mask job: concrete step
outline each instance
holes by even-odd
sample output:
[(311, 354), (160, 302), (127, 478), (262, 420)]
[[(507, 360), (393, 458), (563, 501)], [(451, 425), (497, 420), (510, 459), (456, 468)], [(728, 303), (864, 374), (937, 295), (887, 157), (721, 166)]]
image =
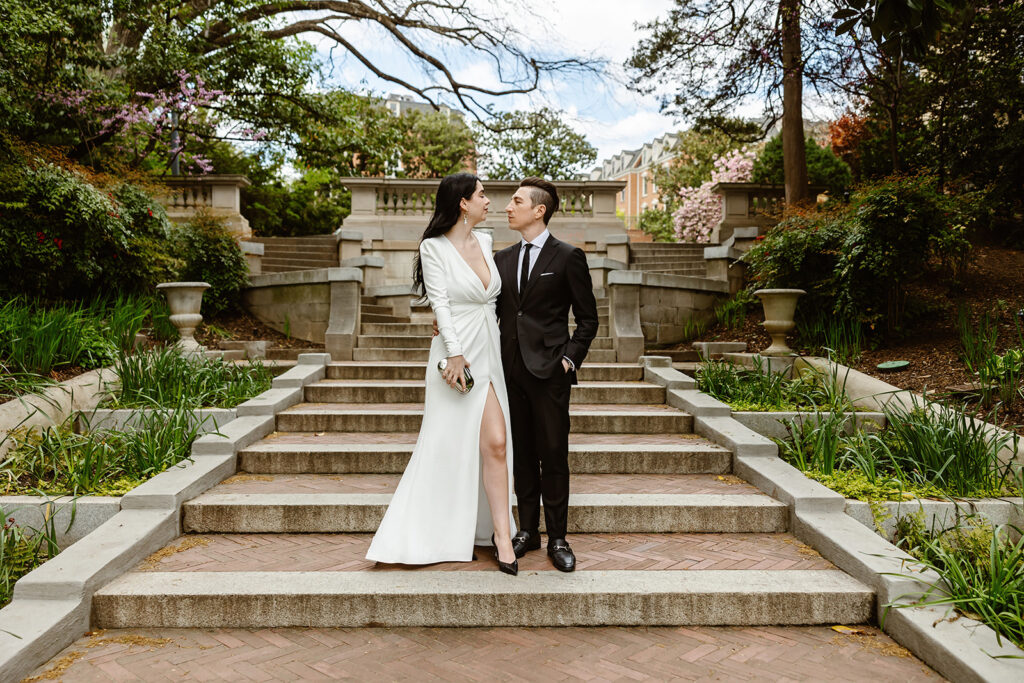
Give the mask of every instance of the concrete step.
[(417, 361), (424, 362), (428, 360), (429, 356), (429, 349), (425, 348), (421, 349), (381, 348), (353, 348), (353, 361), (375, 362), (386, 361)]
[(665, 267), (704, 266), (707, 262), (702, 258), (697, 258), (685, 257), (681, 258), (639, 257), (630, 261), (630, 267), (637, 268), (648, 269), (654, 267)]
[(361, 316), (364, 316), (368, 314), (373, 315), (392, 315), (394, 312), (394, 307), (390, 306), (374, 304), (369, 304), (363, 303), (360, 307)]
[(259, 242), (265, 245), (309, 245), (316, 246), (327, 245), (336, 246), (337, 242), (337, 238), (332, 235), (315, 235), (313, 236), (287, 237), (252, 237), (247, 241)]
[(299, 355), (305, 353), (325, 353), (324, 347), (314, 348), (279, 348), (269, 348), (267, 351), (267, 360), (296, 360)]
[(430, 334), (423, 336), (403, 335), (396, 334), (392, 335), (360, 335), (357, 339), (357, 347), (362, 348), (390, 348), (413, 349), (429, 349), (432, 341)]
[(401, 324), (406, 325), (410, 324), (410, 318), (403, 316), (396, 316), (391, 313), (379, 314), (362, 312), (360, 316), (361, 323)]
[(605, 336), (598, 336), (592, 340), (590, 347), (590, 351), (601, 350), (608, 350), (614, 348), (614, 341), (611, 337)]
[[(416, 336), (430, 336), (433, 332), (432, 323), (374, 323), (366, 321), (365, 314), (361, 319), (361, 336), (397, 336), (401, 335)], [(607, 325), (600, 325), (597, 334), (597, 338), (610, 336)], [(575, 325), (570, 322), (569, 329), (570, 335), (575, 329)]]
[[(408, 432), (378, 433), (294, 433), (276, 432), (238, 453), (240, 471), (261, 474), (291, 474), (312, 473), (335, 474), (360, 473), (403, 473), (416, 442), (417, 434)], [(578, 474), (618, 473), (655, 474), (726, 474), (731, 472), (731, 454), (728, 450), (695, 435), (582, 434), (574, 432), (569, 439), (569, 470)]]
[(700, 361), (700, 355), (695, 349), (678, 349), (670, 350), (646, 349), (645, 355), (659, 356), (671, 358), (673, 363), (681, 362), (696, 363)]
[[(425, 393), (425, 384), (423, 380), (387, 381), (357, 380), (326, 380), (305, 387), (305, 400), (314, 403), (394, 403), (423, 402)], [(571, 401), (575, 403), (592, 404), (665, 404), (665, 389), (661, 386), (639, 382), (629, 383), (599, 382), (595, 383), (583, 382), (571, 388)]]
[[(330, 363), (327, 369), (327, 379), (392, 380), (423, 380), (427, 369), (424, 362), (401, 362), (395, 363), (346, 361)], [(630, 382), (641, 381), (644, 375), (643, 368), (633, 364), (600, 363), (587, 361), (578, 373), (578, 379), (582, 382)]]
[(639, 253), (643, 254), (652, 253), (686, 253), (686, 252), (703, 254), (704, 247), (716, 245), (690, 243), (663, 243), (635, 244), (631, 244), (630, 249), (631, 253)]
[[(515, 578), (497, 572), (487, 549), (479, 549), (477, 561), (443, 563), (413, 570), (394, 565), (376, 565), (365, 560), (369, 534), (252, 536), (212, 534), (179, 538), (138, 567), (99, 589), (93, 599), (93, 623), (97, 628), (221, 628), (409, 626), (468, 627), (505, 626), (704, 625), (855, 624), (870, 621), (875, 596), (869, 588), (841, 572), (787, 534), (758, 535), (755, 540), (736, 535), (572, 535), (580, 569), (570, 576), (554, 571), (543, 552), (534, 552), (519, 560), (522, 572)], [(738, 565), (766, 565), (771, 569), (733, 569)], [(738, 547), (737, 554), (716, 551)]]
[[(419, 432), (424, 407), (420, 403), (391, 403), (373, 404), (351, 403), (301, 403), (277, 414), (277, 430), (287, 432), (397, 432)], [(571, 430), (582, 433), (623, 433), (650, 434), (675, 433), (680, 434), (692, 432), (693, 416), (666, 405), (592, 404), (575, 404), (570, 407)]]
[(587, 353), (586, 362), (603, 363), (614, 363), (616, 360), (616, 354), (614, 349), (592, 349)]
[[(571, 476), (568, 525), (569, 533), (775, 533), (787, 530), (788, 507), (732, 475), (682, 474), (577, 474)], [(183, 505), (183, 526), (186, 531), (204, 533), (355, 533), (376, 531), (402, 475), (394, 474), (242, 474), (228, 479)]]
[(707, 272), (705, 267), (693, 268), (673, 268), (660, 267), (656, 268), (640, 268), (643, 272), (676, 275), (692, 277), (697, 277), (704, 278)]
[(324, 242), (325, 243), (293, 244), (280, 244), (276, 243), (264, 245), (264, 254), (315, 254), (319, 256), (337, 258), (337, 250), (336, 245)]
[(264, 256), (261, 261), (261, 266), (282, 267), (296, 267), (304, 269), (312, 269), (336, 267), (338, 263), (337, 259), (301, 258)]

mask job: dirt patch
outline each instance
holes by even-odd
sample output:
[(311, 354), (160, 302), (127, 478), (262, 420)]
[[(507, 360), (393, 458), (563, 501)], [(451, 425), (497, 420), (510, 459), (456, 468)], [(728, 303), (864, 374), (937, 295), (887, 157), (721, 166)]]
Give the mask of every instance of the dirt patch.
[(197, 330), (195, 336), (199, 343), (210, 348), (216, 348), (219, 341), (248, 341), (265, 340), (270, 341), (273, 347), (284, 348), (322, 348), (323, 345), (292, 337), (287, 336), (271, 328), (245, 311), (240, 310), (226, 313), (206, 321)]
[(161, 561), (174, 555), (192, 548), (209, 546), (210, 542), (209, 539), (197, 536), (190, 536), (183, 539), (180, 543), (175, 546), (168, 546), (150, 555), (142, 564), (139, 568), (140, 571), (153, 571), (157, 569)]

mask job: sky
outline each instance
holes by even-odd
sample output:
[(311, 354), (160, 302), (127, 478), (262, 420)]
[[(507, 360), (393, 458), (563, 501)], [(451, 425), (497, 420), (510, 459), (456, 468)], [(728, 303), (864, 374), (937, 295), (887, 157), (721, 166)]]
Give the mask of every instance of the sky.
[[(548, 106), (565, 112), (567, 121), (597, 148), (599, 162), (625, 149), (634, 149), (662, 134), (680, 129), (682, 123), (660, 113), (655, 96), (643, 97), (628, 90), (622, 66), (643, 32), (633, 26), (665, 15), (674, 3), (670, 0), (525, 0), (533, 11), (511, 16), (513, 22), (540, 51), (558, 50), (571, 55), (592, 55), (609, 61), (612, 78), (582, 80), (575, 78), (557, 83), (546, 83), (536, 92), (493, 99), (493, 105), (500, 110), (533, 109)], [(429, 83), (429, 78), (408, 54), (393, 45), (381, 32), (375, 35), (364, 27), (353, 25), (341, 28), (341, 33), (355, 44), (383, 69), (418, 85)], [(369, 90), (379, 93), (403, 92), (402, 88), (374, 76), (354, 58), (337, 49), (330, 53), (327, 41), (316, 41), (318, 53), (330, 70), (326, 85)], [(496, 80), (490, 65), (467, 54), (455, 52), (446, 56), (459, 77), (480, 84), (491, 84)], [(468, 0), (486, 10), (508, 7), (495, 4), (501, 0)], [(550, 29), (541, 29), (546, 21)]]

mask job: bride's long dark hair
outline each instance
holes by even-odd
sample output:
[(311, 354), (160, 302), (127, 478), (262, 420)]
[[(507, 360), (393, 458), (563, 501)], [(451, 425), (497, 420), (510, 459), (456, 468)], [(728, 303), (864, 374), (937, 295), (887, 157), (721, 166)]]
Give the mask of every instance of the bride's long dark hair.
[[(460, 203), (462, 199), (470, 199), (475, 191), (479, 179), (475, 174), (465, 172), (445, 176), (440, 182), (436, 194), (434, 212), (422, 236), (421, 241), (444, 234), (454, 226), (462, 212)], [(419, 295), (421, 302), (425, 297), (422, 268), (418, 251), (414, 258), (413, 273), (413, 292)]]

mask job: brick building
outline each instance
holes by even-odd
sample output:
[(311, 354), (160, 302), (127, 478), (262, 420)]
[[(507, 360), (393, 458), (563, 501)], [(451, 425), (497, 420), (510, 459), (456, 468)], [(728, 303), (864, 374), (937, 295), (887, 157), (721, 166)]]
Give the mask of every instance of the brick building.
[(674, 147), (678, 139), (678, 135), (674, 133), (667, 133), (635, 150), (625, 150), (605, 161), (598, 167), (592, 170), (589, 177), (592, 180), (626, 180), (627, 187), (617, 195), (616, 202), (617, 211), (622, 215), (629, 228), (636, 230), (639, 216), (644, 209), (662, 206), (657, 188), (653, 176), (653, 171), (657, 166), (666, 167), (675, 157)]

